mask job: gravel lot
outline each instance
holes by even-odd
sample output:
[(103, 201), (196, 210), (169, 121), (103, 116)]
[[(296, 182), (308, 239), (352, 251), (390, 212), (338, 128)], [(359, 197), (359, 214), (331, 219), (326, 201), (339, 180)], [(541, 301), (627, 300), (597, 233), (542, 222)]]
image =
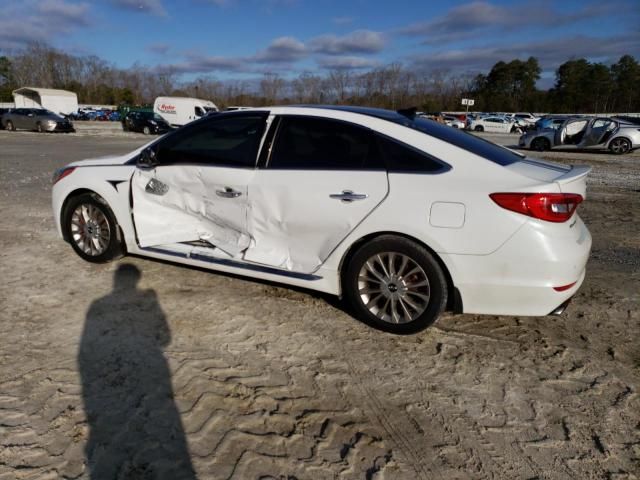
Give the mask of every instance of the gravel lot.
[[(149, 138), (108, 128), (80, 125), (78, 134), (52, 135), (0, 131), (1, 278), (0, 295), (0, 479), (194, 479), (352, 479), (639, 479), (640, 471), (640, 151), (620, 158), (605, 154), (545, 153), (542, 158), (595, 167), (589, 179), (589, 198), (579, 209), (595, 239), (586, 280), (565, 316), (544, 318), (448, 315), (419, 335), (400, 337), (376, 332), (345, 314), (336, 300), (309, 292), (133, 257), (99, 267), (82, 261), (55, 233), (50, 206), (50, 177), (54, 169), (74, 160), (129, 151)], [(508, 146), (517, 143), (517, 135), (485, 136)], [(92, 475), (84, 457), (89, 453), (94, 460)], [(142, 273), (136, 289), (135, 267)]]

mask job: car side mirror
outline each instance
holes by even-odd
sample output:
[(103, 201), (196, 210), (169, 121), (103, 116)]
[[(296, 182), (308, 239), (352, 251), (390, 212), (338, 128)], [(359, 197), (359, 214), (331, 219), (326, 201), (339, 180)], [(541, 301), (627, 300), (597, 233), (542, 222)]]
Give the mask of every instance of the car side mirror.
[(138, 158), (136, 165), (138, 169), (139, 168), (145, 170), (149, 170), (155, 168), (159, 163), (157, 159), (155, 151), (151, 148), (145, 148), (141, 153)]

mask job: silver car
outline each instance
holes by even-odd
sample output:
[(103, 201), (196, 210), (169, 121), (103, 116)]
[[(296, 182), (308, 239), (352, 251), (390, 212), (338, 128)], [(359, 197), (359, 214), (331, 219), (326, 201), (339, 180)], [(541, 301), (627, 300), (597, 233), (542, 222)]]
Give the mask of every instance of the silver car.
[(3, 115), (1, 121), (6, 130), (13, 131), (20, 129), (34, 130), (40, 132), (75, 132), (72, 122), (46, 109), (30, 108), (16, 108), (11, 110)]
[(555, 149), (607, 150), (615, 154), (624, 154), (640, 147), (640, 129), (638, 125), (606, 117), (572, 117), (553, 123), (537, 124), (540, 128), (527, 132), (519, 138), (519, 147), (540, 151)]

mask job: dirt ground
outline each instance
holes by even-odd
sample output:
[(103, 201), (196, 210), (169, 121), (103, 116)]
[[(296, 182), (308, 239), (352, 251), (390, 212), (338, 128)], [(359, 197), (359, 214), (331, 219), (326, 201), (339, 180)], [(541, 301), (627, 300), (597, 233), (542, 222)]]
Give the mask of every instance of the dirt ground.
[[(354, 479), (639, 479), (640, 470), (640, 151), (620, 158), (605, 154), (545, 153), (543, 158), (593, 166), (587, 200), (579, 209), (595, 239), (585, 282), (564, 316), (545, 318), (445, 315), (430, 329), (412, 336), (394, 336), (375, 331), (343, 313), (337, 300), (310, 292), (134, 257), (99, 266), (83, 262), (55, 233), (50, 204), (50, 177), (54, 169), (74, 160), (129, 151), (148, 139), (135, 134), (105, 136), (85, 131), (74, 135), (48, 135), (0, 131), (0, 279), (0, 479)], [(487, 136), (511, 146), (517, 136)]]

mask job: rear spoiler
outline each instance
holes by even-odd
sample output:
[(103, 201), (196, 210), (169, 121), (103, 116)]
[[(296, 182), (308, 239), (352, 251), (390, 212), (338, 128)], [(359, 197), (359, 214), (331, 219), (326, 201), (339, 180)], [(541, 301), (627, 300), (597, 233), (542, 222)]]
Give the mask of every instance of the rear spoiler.
[(579, 194), (586, 199), (586, 176), (591, 172), (592, 168), (590, 166), (581, 165), (577, 166), (572, 166), (570, 170), (553, 180), (559, 185), (561, 192), (566, 193), (574, 193)]

